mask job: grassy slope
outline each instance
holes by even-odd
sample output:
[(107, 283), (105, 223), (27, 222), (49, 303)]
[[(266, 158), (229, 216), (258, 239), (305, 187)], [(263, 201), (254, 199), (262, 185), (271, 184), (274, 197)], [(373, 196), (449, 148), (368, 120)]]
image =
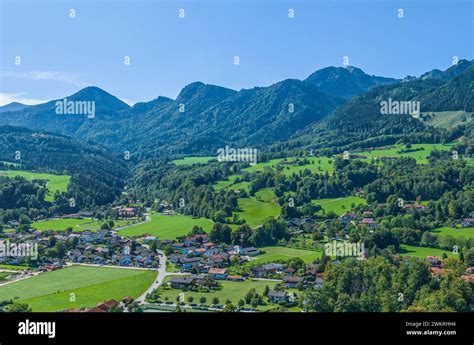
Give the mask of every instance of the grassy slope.
[(161, 215), (155, 213), (151, 215), (151, 221), (147, 223), (141, 224), (120, 230), (119, 234), (123, 236), (136, 236), (148, 233), (157, 236), (161, 239), (175, 239), (179, 236), (185, 235), (189, 233), (194, 225), (201, 226), (203, 230), (208, 231), (212, 228), (213, 224), (211, 220), (204, 218), (192, 218), (191, 216), (183, 215), (175, 215), (171, 216)]
[(297, 257), (301, 258), (305, 263), (310, 263), (316, 259), (322, 256), (323, 251), (313, 251), (294, 248), (278, 246), (272, 246), (268, 247), (263, 247), (258, 249), (266, 252), (262, 254), (255, 257), (256, 259), (251, 261), (252, 264), (261, 263), (272, 262), (278, 260), (287, 260), (292, 258)]
[(48, 201), (54, 201), (54, 193), (57, 191), (62, 192), (66, 192), (71, 177), (67, 175), (58, 175), (42, 173), (38, 173), (18, 170), (7, 170), (9, 171), (1, 170), (0, 175), (13, 176), (20, 176), (24, 177), (29, 180), (36, 179), (44, 179), (48, 180), (48, 187), (49, 191), (45, 198)]
[(206, 163), (211, 160), (217, 158), (214, 156), (204, 156), (200, 157), (187, 157), (180, 159), (172, 161), (174, 164), (179, 165), (191, 165), (199, 163)]
[[(51, 220), (41, 221), (32, 223), (32, 227), (40, 231), (51, 230), (61, 231), (65, 230), (70, 226), (74, 231), (95, 230), (99, 229), (101, 225), (106, 221), (100, 222), (96, 220), (90, 219), (53, 219)], [(133, 223), (129, 220), (115, 220), (115, 228)]]
[(323, 208), (326, 213), (332, 211), (339, 215), (340, 215), (347, 211), (351, 210), (351, 205), (353, 202), (356, 206), (359, 204), (366, 204), (366, 200), (362, 198), (355, 196), (348, 196), (350, 197), (338, 198), (331, 198), (312, 200), (312, 203), (319, 205)]
[(265, 219), (269, 217), (277, 217), (280, 213), (280, 207), (274, 203), (259, 201), (254, 198), (239, 198), (238, 201), (238, 206), (241, 211), (238, 211), (239, 216), (241, 219), (245, 219), (247, 224), (251, 227), (255, 227), (262, 224)]
[(456, 256), (456, 254), (453, 254), (452, 251), (445, 250), (434, 248), (423, 247), (419, 247), (402, 244), (400, 246), (401, 249), (400, 254), (403, 256), (409, 256), (423, 258), (427, 256), (437, 256), (442, 257), (444, 252), (448, 257), (452, 256)]
[[(466, 124), (472, 121), (471, 113), (466, 112), (462, 111), (447, 111), (443, 112), (429, 112), (425, 114), (430, 115), (428, 120), (428, 117), (423, 121), (435, 127), (450, 128), (454, 127), (461, 124)], [(467, 121), (463, 122), (463, 117)], [(425, 113), (421, 114), (424, 118)]]
[(440, 227), (442, 228), (433, 229), (431, 232), (437, 235), (450, 235), (454, 237), (461, 237), (470, 238), (468, 237), (474, 238), (474, 227), (464, 228)]
[[(156, 276), (155, 271), (97, 267), (73, 266), (33, 277), (0, 287), (0, 300), (4, 300), (19, 297), (19, 301), (27, 303), (32, 307), (33, 311), (56, 311), (68, 308), (93, 307), (103, 301), (113, 299), (120, 300), (127, 296), (137, 297), (150, 286)], [(75, 293), (75, 302), (70, 301), (70, 293)]]
[(413, 144), (411, 149), (423, 148), (424, 150), (413, 152), (403, 153), (401, 154), (396, 152), (404, 148), (404, 146), (400, 145), (395, 146), (395, 148), (390, 149), (367, 151), (355, 152), (353, 153), (363, 155), (369, 157), (383, 157), (392, 156), (407, 157), (411, 157), (416, 159), (417, 163), (422, 164), (427, 164), (428, 162), (427, 158), (433, 150), (439, 150), (450, 151), (450, 149), (453, 144)]

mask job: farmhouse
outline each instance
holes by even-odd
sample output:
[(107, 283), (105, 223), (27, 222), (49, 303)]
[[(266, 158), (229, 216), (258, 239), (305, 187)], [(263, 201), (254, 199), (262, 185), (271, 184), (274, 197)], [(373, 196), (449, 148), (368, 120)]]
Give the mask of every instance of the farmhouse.
[(278, 291), (272, 290), (274, 291), (270, 291), (267, 296), (272, 303), (275, 303), (286, 302), (288, 297), (286, 292), (284, 291)]
[(303, 277), (293, 276), (287, 276), (283, 277), (283, 282), (286, 288), (294, 288), (298, 287), (299, 284), (303, 283), (304, 279)]

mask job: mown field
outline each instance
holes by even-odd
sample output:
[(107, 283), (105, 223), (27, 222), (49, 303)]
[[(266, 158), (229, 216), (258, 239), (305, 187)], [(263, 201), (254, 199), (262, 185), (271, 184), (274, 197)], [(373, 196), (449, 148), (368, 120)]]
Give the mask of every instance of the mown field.
[(195, 225), (202, 227), (204, 231), (208, 231), (212, 228), (213, 224), (211, 220), (204, 218), (192, 218), (191, 216), (183, 215), (161, 215), (154, 213), (150, 215), (151, 221), (146, 223), (131, 226), (118, 231), (119, 234), (123, 236), (138, 236), (147, 233), (157, 236), (160, 239), (175, 239), (180, 236), (187, 235)]
[(441, 227), (430, 231), (434, 234), (439, 235), (450, 235), (454, 237), (474, 238), (474, 227), (462, 228), (445, 227)]
[[(120, 300), (128, 296), (135, 298), (141, 295), (152, 283), (156, 277), (156, 271), (151, 271), (116, 268), (74, 266), (51, 272), (44, 273), (34, 277), (5, 285), (0, 286), (0, 300), (7, 300), (18, 297), (18, 301), (26, 303), (36, 312), (51, 312), (70, 308), (93, 307), (99, 303), (111, 299)], [(75, 297), (75, 301), (71, 301), (71, 294)]]
[[(169, 302), (170, 301), (176, 303), (176, 298), (183, 292), (186, 303), (189, 303), (187, 299), (191, 296), (193, 297), (193, 303), (200, 304), (199, 298), (205, 297), (207, 301), (203, 304), (209, 305), (212, 304), (212, 299), (217, 296), (220, 304), (225, 304), (226, 300), (230, 300), (233, 305), (237, 306), (239, 300), (244, 298), (247, 293), (250, 289), (254, 288), (258, 294), (262, 295), (266, 285), (268, 285), (271, 290), (277, 283), (272, 281), (250, 280), (246, 280), (242, 282), (220, 281), (222, 289), (217, 291), (203, 292), (190, 292), (186, 291), (184, 292), (178, 289), (168, 289), (160, 288), (160, 300), (165, 301), (167, 296)], [(258, 307), (259, 310), (265, 310), (274, 307), (274, 305), (269, 304), (267, 305)], [(165, 277), (164, 283), (168, 282), (172, 276)]]
[(257, 256), (254, 256), (255, 260), (250, 261), (250, 264), (258, 264), (272, 262), (279, 260), (286, 260), (297, 257), (301, 258), (305, 263), (310, 263), (316, 259), (322, 257), (323, 251), (318, 251), (306, 250), (294, 248), (278, 246), (271, 246), (267, 247), (262, 247), (257, 249), (265, 252), (265, 254), (261, 254)]
[(439, 248), (420, 247), (401, 244), (400, 247), (400, 255), (403, 256), (409, 256), (421, 258), (425, 258), (427, 256), (439, 256), (441, 259), (444, 253), (449, 257), (458, 255), (451, 252), (453, 251), (438, 249)]
[(0, 264), (0, 269), (17, 270), (25, 270), (29, 268), (26, 266), (14, 265), (4, 264)]
[(242, 198), (238, 199), (238, 207), (241, 211), (235, 212), (239, 215), (240, 219), (245, 219), (247, 224), (252, 228), (262, 224), (265, 219), (269, 217), (276, 217), (280, 215), (280, 207), (276, 204), (272, 202), (267, 202), (259, 201), (252, 197), (253, 198)]
[(66, 192), (71, 177), (67, 175), (58, 175), (42, 173), (38, 173), (26, 171), (18, 170), (1, 170), (0, 175), (9, 176), (21, 176), (29, 180), (38, 179), (43, 179), (48, 180), (48, 192), (44, 200), (50, 201), (54, 201), (54, 195), (56, 191), (62, 192)]
[(201, 163), (206, 163), (213, 159), (217, 159), (216, 158), (215, 156), (202, 156), (200, 157), (186, 157), (181, 159), (173, 160), (172, 162), (177, 165), (191, 165)]
[[(100, 222), (96, 220), (92, 219), (84, 219), (86, 218), (78, 219), (73, 218), (71, 219), (52, 219), (44, 221), (33, 222), (31, 226), (36, 229), (40, 231), (51, 230), (59, 231), (63, 231), (70, 227), (76, 232), (88, 230), (98, 230), (105, 221)], [(131, 220), (114, 220), (115, 228), (135, 223)]]
[[(341, 215), (352, 208), (352, 203), (356, 206), (360, 204), (365, 204), (367, 203), (365, 199), (355, 196), (347, 196), (349, 197), (337, 198), (329, 198), (313, 200), (312, 201), (313, 204), (321, 206), (325, 213), (332, 211), (336, 213), (337, 215)], [(323, 211), (319, 211), (320, 214)]]

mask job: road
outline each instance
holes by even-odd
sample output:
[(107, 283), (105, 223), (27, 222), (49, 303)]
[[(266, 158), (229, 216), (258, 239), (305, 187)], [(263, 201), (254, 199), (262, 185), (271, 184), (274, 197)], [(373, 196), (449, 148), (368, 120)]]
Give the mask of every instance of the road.
[(159, 255), (159, 264), (158, 273), (157, 277), (150, 287), (140, 296), (135, 300), (140, 304), (144, 304), (145, 302), (146, 295), (156, 289), (163, 281), (166, 276), (170, 274), (166, 272), (166, 262), (167, 260), (165, 255), (162, 251), (158, 250), (157, 251)]

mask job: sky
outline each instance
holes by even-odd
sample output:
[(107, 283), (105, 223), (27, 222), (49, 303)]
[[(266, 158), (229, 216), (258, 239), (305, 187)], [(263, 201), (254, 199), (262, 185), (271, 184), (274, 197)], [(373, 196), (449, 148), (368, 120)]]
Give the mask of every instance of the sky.
[(349, 64), (361, 68), (369, 74), (400, 78), (410, 75), (417, 76), (433, 68), (445, 69), (453, 65), (453, 57), (473, 59), (474, 13), (473, 0), (414, 0), (406, 1), (384, 0), (199, 0), (189, 1), (129, 0), (0, 0), (0, 106), (15, 101), (33, 104), (70, 95), (87, 86), (98, 86), (130, 104), (140, 101), (148, 101), (160, 96), (175, 98), (183, 87), (196, 81), (237, 89), (266, 86), (288, 78), (304, 79), (316, 70), (329, 66), (343, 66), (344, 56), (348, 57)]

